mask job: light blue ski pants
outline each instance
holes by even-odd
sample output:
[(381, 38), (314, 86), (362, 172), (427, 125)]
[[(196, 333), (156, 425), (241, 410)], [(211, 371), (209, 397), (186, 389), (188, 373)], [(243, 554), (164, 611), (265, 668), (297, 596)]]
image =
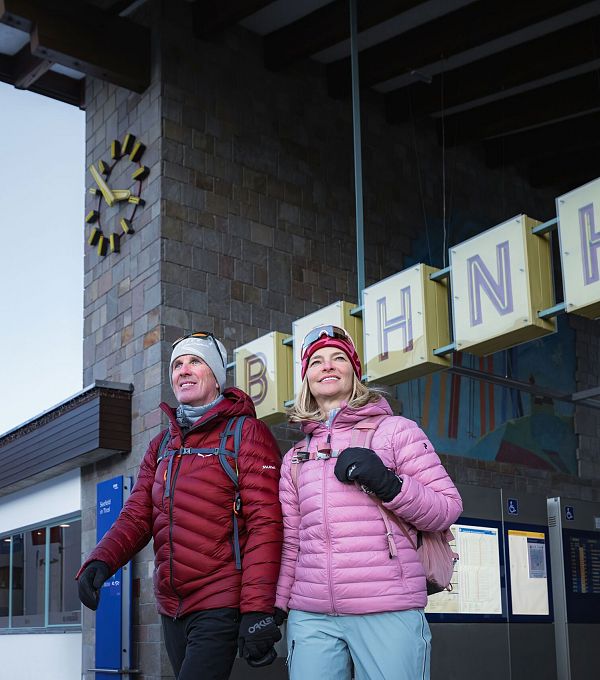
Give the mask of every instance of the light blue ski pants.
[(361, 615), (334, 616), (291, 610), (287, 621), (288, 671), (290, 680), (350, 680), (353, 663), (355, 680), (430, 680), (430, 653), (431, 633), (422, 609), (404, 611)]

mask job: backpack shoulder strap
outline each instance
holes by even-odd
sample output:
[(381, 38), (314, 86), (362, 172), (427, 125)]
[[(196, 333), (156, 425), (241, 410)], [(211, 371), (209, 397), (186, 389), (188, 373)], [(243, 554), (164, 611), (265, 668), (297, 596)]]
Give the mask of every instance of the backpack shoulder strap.
[(291, 468), (290, 470), (292, 482), (297, 494), (298, 490), (298, 484), (299, 466), (308, 458), (306, 457), (300, 459), (298, 455), (301, 450), (307, 452), (309, 449), (310, 443), (312, 436), (308, 434), (301, 440), (296, 443), (293, 448), (293, 452), (291, 462)]
[(168, 427), (165, 431), (157, 451), (157, 464), (164, 458), (168, 455), (167, 452), (168, 445), (170, 441), (170, 431)]
[(388, 417), (387, 415), (381, 415), (377, 416), (371, 416), (363, 419), (356, 423), (353, 429), (351, 437), (350, 447), (359, 447), (370, 448), (371, 443), (376, 430), (384, 419)]

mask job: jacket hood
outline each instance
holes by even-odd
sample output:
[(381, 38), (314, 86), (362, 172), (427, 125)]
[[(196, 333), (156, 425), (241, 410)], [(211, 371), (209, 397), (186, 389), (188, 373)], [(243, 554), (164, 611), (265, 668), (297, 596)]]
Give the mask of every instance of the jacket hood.
[[(386, 415), (393, 415), (392, 409), (385, 398), (381, 397), (378, 401), (366, 404), (366, 405), (357, 409), (351, 408), (343, 401), (339, 411), (334, 418), (334, 423), (336, 428), (345, 429), (352, 429), (357, 422), (367, 417)], [(302, 422), (301, 429), (305, 434), (318, 435), (321, 430), (325, 431), (327, 428), (326, 422), (309, 420)]]
[[(200, 419), (194, 423), (194, 428), (200, 426), (207, 421), (220, 420), (226, 421), (231, 418), (244, 415), (256, 417), (256, 413), (254, 405), (250, 397), (246, 393), (235, 387), (225, 388), (222, 394), (223, 398), (212, 408), (202, 415)], [(176, 419), (176, 409), (163, 402), (159, 407), (168, 415), (170, 423), (169, 428), (172, 435), (182, 432)]]

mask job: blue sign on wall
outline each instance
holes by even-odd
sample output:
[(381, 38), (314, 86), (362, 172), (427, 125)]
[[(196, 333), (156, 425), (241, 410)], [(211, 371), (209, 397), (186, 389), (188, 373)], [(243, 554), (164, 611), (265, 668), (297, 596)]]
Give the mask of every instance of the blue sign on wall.
[[(95, 668), (100, 669), (112, 670), (113, 673), (96, 672), (96, 680), (113, 680), (115, 676), (114, 671), (130, 666), (129, 659), (124, 665), (122, 656), (124, 632), (129, 640), (130, 630), (123, 631), (123, 607), (130, 607), (130, 587), (123, 587), (123, 569), (119, 569), (113, 576), (106, 581), (101, 590), (100, 604), (96, 613), (96, 635)], [(120, 476), (97, 484), (97, 505), (96, 512), (97, 540), (101, 539), (117, 518), (124, 503), (124, 483), (130, 488), (129, 480)], [(131, 579), (131, 569), (126, 569), (126, 578)], [(131, 649), (128, 641), (124, 648)], [(128, 616), (124, 619), (130, 622), (132, 617)]]

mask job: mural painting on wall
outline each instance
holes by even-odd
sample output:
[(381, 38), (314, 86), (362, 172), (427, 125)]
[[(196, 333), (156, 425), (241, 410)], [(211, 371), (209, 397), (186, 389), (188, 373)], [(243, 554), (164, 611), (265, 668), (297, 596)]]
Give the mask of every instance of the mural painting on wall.
[[(481, 233), (481, 224), (462, 222), (452, 241), (467, 239), (450, 248), (450, 266), (446, 272), (421, 262), (433, 259), (420, 242), (414, 244), (413, 255), (417, 263), (363, 290), (362, 320), (352, 313), (352, 304), (341, 301), (294, 322), (292, 338), (281, 337), (266, 347), (262, 337), (236, 350), (236, 384), (251, 393), (260, 416), (275, 422), (284, 418), (284, 404), (298, 390), (299, 347), (304, 331), (322, 322), (345, 325), (359, 341), (366, 382), (393, 385), (404, 415), (422, 423), (439, 452), (521, 464), (536, 468), (576, 473), (573, 405), (556, 397), (575, 392), (575, 338), (565, 316), (556, 320), (550, 231), (525, 215), (520, 215)], [(565, 292), (563, 310), (595, 318), (600, 314), (600, 233), (594, 227), (600, 199), (600, 179), (557, 199), (561, 270)], [(528, 389), (499, 385), (443, 370), (452, 366), (470, 368), (530, 385)], [(268, 411), (261, 412), (254, 393), (258, 390), (261, 403), (268, 392), (277, 394)], [(281, 344), (289, 351), (282, 356)], [(286, 380), (275, 380), (280, 373)]]

